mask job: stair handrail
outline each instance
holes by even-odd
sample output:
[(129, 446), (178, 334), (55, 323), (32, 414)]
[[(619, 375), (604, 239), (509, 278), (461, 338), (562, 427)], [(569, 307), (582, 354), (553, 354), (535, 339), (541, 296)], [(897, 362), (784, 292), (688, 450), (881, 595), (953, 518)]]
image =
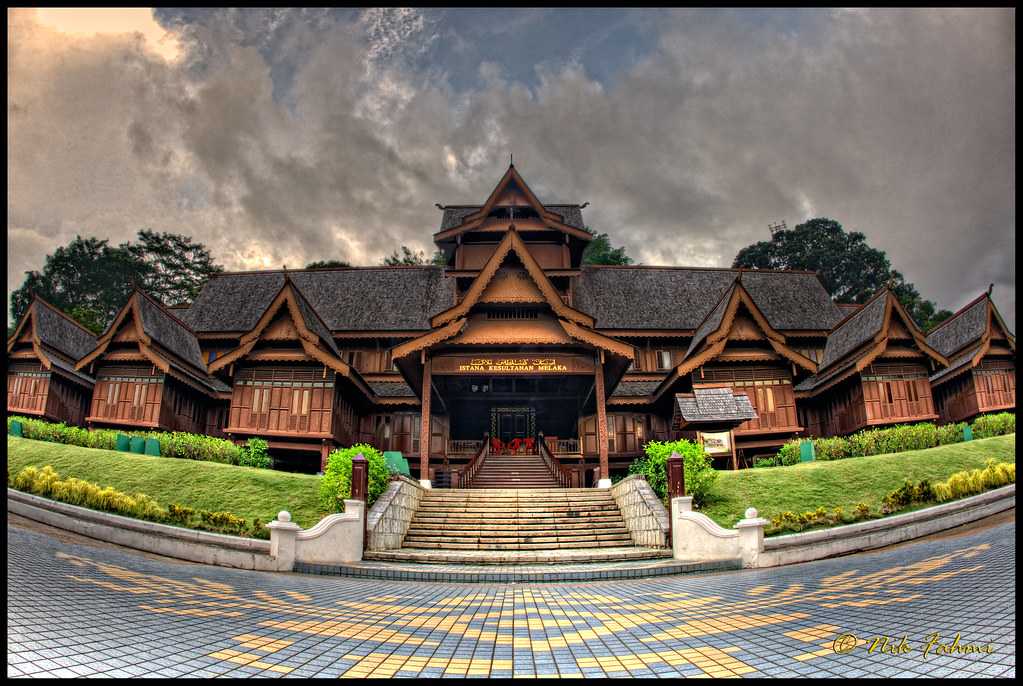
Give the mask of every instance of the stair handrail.
[(471, 484), (489, 452), (490, 441), (488, 433), (484, 433), (484, 439), (480, 448), (467, 464), (463, 472), (464, 476), (461, 480), (461, 486), (465, 488), (471, 487)]
[(541, 433), (538, 442), (539, 448), (539, 454), (544, 463), (552, 475), (561, 487), (566, 488), (571, 487), (571, 477), (568, 471), (553, 455), (550, 451)]

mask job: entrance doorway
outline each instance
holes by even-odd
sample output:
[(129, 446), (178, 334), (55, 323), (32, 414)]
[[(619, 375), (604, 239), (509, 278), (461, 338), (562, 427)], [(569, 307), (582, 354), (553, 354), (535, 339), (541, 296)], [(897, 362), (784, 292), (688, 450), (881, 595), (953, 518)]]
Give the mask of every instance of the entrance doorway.
[(503, 444), (507, 444), (516, 439), (534, 438), (536, 431), (536, 420), (535, 409), (531, 407), (494, 407), (491, 411), (491, 434), (499, 439)]

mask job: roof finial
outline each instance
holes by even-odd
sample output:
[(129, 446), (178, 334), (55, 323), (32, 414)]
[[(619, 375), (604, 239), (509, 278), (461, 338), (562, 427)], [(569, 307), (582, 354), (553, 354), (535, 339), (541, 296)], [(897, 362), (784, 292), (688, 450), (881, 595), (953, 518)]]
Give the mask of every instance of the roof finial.
[(988, 288), (987, 290), (987, 294), (989, 298), (991, 294), (992, 293), (994, 284), (992, 283), (990, 283)]
[(510, 152), (510, 166), (513, 167), (514, 167), (514, 161), (513, 154), (514, 153)]

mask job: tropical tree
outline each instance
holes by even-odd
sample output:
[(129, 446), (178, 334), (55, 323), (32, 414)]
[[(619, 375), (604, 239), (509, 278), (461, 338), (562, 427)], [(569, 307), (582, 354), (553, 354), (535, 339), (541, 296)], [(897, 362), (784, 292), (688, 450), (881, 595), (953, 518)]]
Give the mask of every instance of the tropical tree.
[(308, 269), (343, 268), (352, 266), (348, 262), (337, 260), (325, 260), (323, 261), (315, 261), (307, 264), (305, 268)]
[(594, 238), (583, 251), (582, 264), (615, 265), (626, 265), (632, 263), (632, 259), (627, 255), (624, 247), (613, 248), (607, 233), (596, 233), (589, 231), (594, 234)]
[(412, 250), (408, 246), (402, 245), (400, 249), (401, 253), (397, 250), (384, 259), (384, 266), (411, 266), (432, 264), (442, 266), (446, 264), (446, 260), (443, 251), (435, 251), (432, 257), (428, 260), (424, 251), (420, 250), (416, 251)]
[(111, 246), (106, 239), (76, 236), (71, 242), (46, 256), (42, 271), (28, 271), (20, 287), (11, 293), (11, 312), (14, 323), (21, 319), (34, 293), (61, 309), (90, 329), (100, 331), (106, 327), (126, 301), (134, 287), (140, 287), (169, 305), (179, 304), (193, 299), (209, 276), (223, 270), (213, 260), (206, 248), (185, 236), (141, 230), (137, 242)]
[(898, 270), (893, 269), (886, 253), (869, 245), (864, 234), (856, 231), (847, 232), (838, 221), (824, 217), (811, 219), (788, 230), (776, 231), (770, 240), (758, 242), (741, 249), (735, 257), (732, 267), (811, 270), (818, 273), (825, 287), (838, 303), (863, 303), (882, 286), (889, 285), (906, 310), (925, 331), (952, 315), (950, 311), (938, 308), (934, 303), (923, 298), (912, 283), (907, 282)]

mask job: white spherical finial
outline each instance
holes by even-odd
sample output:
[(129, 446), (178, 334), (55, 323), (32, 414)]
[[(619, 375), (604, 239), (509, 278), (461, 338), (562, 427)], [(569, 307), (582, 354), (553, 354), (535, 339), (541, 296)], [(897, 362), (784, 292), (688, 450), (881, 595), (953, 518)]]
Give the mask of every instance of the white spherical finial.
[(745, 518), (749, 519), (753, 519), (758, 517), (758, 512), (755, 508), (751, 507), (745, 511)]
[(288, 511), (280, 511), (277, 517), (278, 521), (285, 522), (291, 522), (291, 516)]

